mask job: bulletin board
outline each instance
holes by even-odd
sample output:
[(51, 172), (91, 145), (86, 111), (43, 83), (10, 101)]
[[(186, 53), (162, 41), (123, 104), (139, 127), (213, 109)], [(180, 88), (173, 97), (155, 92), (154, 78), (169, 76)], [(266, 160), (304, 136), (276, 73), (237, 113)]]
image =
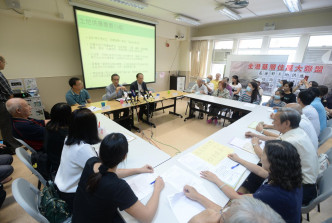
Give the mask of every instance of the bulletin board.
[(241, 84), (245, 86), (253, 79), (260, 77), (262, 79), (261, 86), (264, 91), (264, 95), (271, 95), (275, 93), (273, 91), (276, 87), (277, 83), (281, 80), (286, 80), (294, 83), (294, 86), (307, 75), (309, 77), (307, 81), (315, 81), (319, 84), (326, 85), (329, 89), (332, 88), (332, 65), (328, 64), (318, 64), (296, 63), (287, 63), (288, 56), (281, 56), (261, 55), (253, 56), (233, 55), (227, 59), (226, 76), (238, 75)]

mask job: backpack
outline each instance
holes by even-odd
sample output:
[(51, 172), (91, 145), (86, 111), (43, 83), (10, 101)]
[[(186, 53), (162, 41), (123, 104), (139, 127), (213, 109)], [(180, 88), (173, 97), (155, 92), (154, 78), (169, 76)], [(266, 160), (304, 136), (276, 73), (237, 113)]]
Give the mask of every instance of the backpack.
[(49, 181), (47, 186), (45, 186), (41, 192), (40, 202), (39, 207), (39, 209), (42, 215), (47, 218), (50, 223), (60, 223), (64, 222), (69, 219), (71, 215), (68, 206), (66, 202), (59, 198), (56, 188), (55, 184), (53, 182)]
[(39, 152), (37, 153), (32, 153), (31, 156), (31, 163), (34, 169), (35, 169), (43, 176), (46, 181), (50, 180), (50, 163), (49, 163), (47, 154), (44, 152)]

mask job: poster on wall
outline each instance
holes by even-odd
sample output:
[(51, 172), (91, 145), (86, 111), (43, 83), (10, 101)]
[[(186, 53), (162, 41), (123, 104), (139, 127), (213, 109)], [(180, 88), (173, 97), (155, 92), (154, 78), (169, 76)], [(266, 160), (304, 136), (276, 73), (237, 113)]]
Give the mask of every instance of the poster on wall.
[(274, 90), (277, 84), (281, 80), (286, 80), (294, 83), (294, 87), (296, 85), (308, 75), (308, 81), (315, 81), (319, 84), (326, 85), (329, 89), (332, 88), (332, 65), (328, 64), (320, 64), (288, 63), (284, 63), (268, 62), (266, 63), (250, 61), (232, 61), (230, 68), (230, 75), (238, 75), (242, 85), (247, 85), (249, 82), (258, 77), (262, 79), (261, 87), (263, 88), (265, 95), (270, 95), (274, 94)]

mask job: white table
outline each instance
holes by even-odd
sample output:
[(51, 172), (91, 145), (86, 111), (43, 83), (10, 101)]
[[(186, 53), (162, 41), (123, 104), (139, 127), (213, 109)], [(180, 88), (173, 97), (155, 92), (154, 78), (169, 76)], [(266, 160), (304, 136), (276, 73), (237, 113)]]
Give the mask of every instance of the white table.
[[(195, 174), (177, 160), (186, 154), (191, 152), (210, 140), (212, 140), (229, 147), (233, 148), (235, 153), (236, 153), (242, 158), (250, 162), (257, 164), (259, 160), (257, 156), (246, 151), (230, 145), (229, 142), (235, 137), (243, 139), (245, 138), (245, 132), (250, 131), (256, 131), (247, 127), (254, 121), (263, 121), (269, 125), (273, 121), (269, 118), (270, 114), (273, 110), (270, 108), (257, 105), (250, 113), (232, 124), (222, 129), (189, 148), (185, 151), (160, 165), (154, 170), (161, 175), (174, 165), (178, 166), (185, 170), (192, 178), (199, 178), (199, 176)], [(161, 194), (159, 206), (153, 222), (161, 223), (178, 222), (168, 202), (168, 196), (178, 192), (174, 187), (167, 183), (166, 183), (164, 189)], [(206, 180), (202, 180), (203, 185), (215, 199), (220, 206), (225, 206), (229, 200), (220, 190), (217, 186)], [(126, 222), (138, 222), (135, 219), (124, 211), (122, 211), (121, 214)], [(250, 173), (247, 169), (246, 171), (242, 176), (237, 185), (236, 190), (241, 186)], [(142, 203), (146, 204), (150, 197), (148, 196), (142, 200)], [(236, 106), (238, 105), (237, 101), (234, 101)], [(207, 96), (209, 99), (214, 97)], [(231, 101), (226, 102), (231, 104)], [(241, 102), (243, 106), (243, 102)]]
[[(128, 147), (128, 153), (127, 157), (125, 161), (119, 164), (119, 168), (135, 168), (143, 166), (146, 164), (149, 164), (154, 167), (162, 163), (171, 158), (172, 157), (161, 150), (147, 142), (141, 138), (126, 129), (110, 119), (104, 115), (100, 114), (96, 114), (97, 119), (100, 123), (100, 127), (105, 129), (108, 134), (115, 132), (122, 133), (134, 137), (135, 139), (129, 142)], [(99, 151), (99, 146), (96, 146), (97, 153)]]

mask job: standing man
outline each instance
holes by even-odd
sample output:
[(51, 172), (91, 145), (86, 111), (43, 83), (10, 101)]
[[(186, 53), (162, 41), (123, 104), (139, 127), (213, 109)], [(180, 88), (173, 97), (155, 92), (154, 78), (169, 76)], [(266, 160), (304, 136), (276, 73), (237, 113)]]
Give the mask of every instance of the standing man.
[[(122, 98), (126, 89), (125, 87), (119, 84), (120, 76), (117, 74), (113, 74), (111, 77), (112, 84), (106, 87), (106, 96), (107, 100), (111, 100), (119, 98)], [(113, 114), (114, 119), (119, 119), (119, 114), (120, 116), (121, 111), (114, 111)], [(129, 109), (127, 108), (123, 110), (124, 112), (123, 117), (125, 117), (129, 115)]]
[(213, 80), (210, 82), (214, 84), (214, 89), (218, 89), (219, 80), (220, 82), (221, 80), (220, 79), (221, 75), (222, 74), (218, 73), (217, 72), (215, 80)]
[(90, 96), (87, 90), (83, 89), (83, 85), (80, 79), (74, 77), (69, 80), (69, 84), (71, 88), (66, 94), (66, 99), (67, 103), (71, 106), (78, 105), (84, 105), (87, 103), (91, 103), (92, 101), (90, 98)]
[[(144, 92), (148, 91), (146, 84), (144, 81), (144, 76), (142, 73), (138, 73), (136, 76), (137, 81), (132, 82), (130, 86), (130, 91), (134, 91), (136, 95), (141, 95), (141, 92), (144, 91)], [(148, 116), (148, 111), (147, 113), (146, 105), (141, 105), (140, 108), (139, 115), (139, 119), (142, 120), (143, 120), (143, 114), (146, 114), (144, 115)], [(154, 107), (155, 106), (151, 104), (153, 103), (149, 103), (149, 108), (150, 112), (153, 111)]]
[[(7, 151), (12, 154), (14, 153), (15, 148), (16, 148), (22, 145), (16, 141), (13, 137), (12, 134), (12, 130), (11, 119), (9, 114), (6, 108), (5, 104), (8, 99), (13, 98), (13, 93), (9, 85), (7, 80), (2, 73), (1, 70), (4, 70), (6, 63), (4, 56), (0, 56), (0, 129), (3, 140), (6, 145), (7, 143)], [(0, 153), (4, 152), (4, 148), (0, 148)]]

